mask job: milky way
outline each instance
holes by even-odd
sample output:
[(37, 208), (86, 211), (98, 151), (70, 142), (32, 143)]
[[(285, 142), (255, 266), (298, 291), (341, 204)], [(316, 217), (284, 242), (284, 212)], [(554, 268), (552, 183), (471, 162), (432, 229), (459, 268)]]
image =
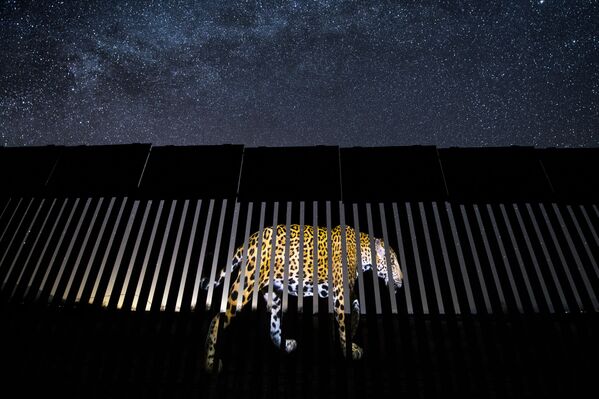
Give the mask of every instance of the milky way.
[(77, 2), (42, 2), (4, 1), (1, 6), (0, 45), (0, 145), (97, 144), (144, 142), (179, 145), (236, 143), (251, 146), (339, 145), (360, 146), (431, 144), (441, 147), (523, 145), (573, 147), (599, 145), (599, 3), (595, 1), (465, 1), (346, 2), (342, 1), (230, 2), (220, 0), (207, 2)]

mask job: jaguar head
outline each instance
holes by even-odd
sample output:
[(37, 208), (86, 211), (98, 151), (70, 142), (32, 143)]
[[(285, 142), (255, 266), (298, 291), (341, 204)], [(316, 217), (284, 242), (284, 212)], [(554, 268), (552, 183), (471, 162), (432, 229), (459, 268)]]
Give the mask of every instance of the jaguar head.
[[(375, 239), (376, 257), (377, 273), (378, 277), (384, 279), (387, 286), (391, 277), (395, 292), (402, 287), (403, 281), (403, 276), (395, 251), (390, 247), (385, 247), (383, 240)], [(391, 263), (390, 268), (387, 262), (387, 255), (389, 255), (389, 259)], [(389, 267), (391, 270), (391, 274), (389, 274)]]
[[(402, 287), (403, 281), (403, 276), (396, 253), (390, 246), (386, 247), (383, 240), (376, 238), (374, 240), (374, 247), (375, 253), (372, 255), (370, 244), (372, 242), (370, 238), (367, 234), (363, 234), (361, 238), (362, 256), (362, 270), (365, 271), (371, 270), (374, 264), (376, 264), (376, 272), (379, 278), (383, 279), (386, 285), (388, 285), (391, 279), (395, 292)], [(390, 267), (388, 264), (388, 259), (389, 257)], [(389, 273), (389, 269), (391, 269), (391, 273)]]

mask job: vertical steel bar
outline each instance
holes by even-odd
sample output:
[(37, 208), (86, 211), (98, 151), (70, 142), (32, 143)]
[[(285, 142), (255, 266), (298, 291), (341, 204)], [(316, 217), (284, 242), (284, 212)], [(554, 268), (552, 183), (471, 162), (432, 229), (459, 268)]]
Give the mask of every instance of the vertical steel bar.
[(471, 287), (468, 274), (466, 268), (464, 258), (458, 233), (450, 202), (445, 202), (446, 210), (449, 220), (451, 231), (458, 257), (460, 268), (466, 291), (467, 299), (469, 305), (469, 309), (471, 314), (477, 314), (476, 304), (475, 304)]
[[(349, 316), (351, 309), (351, 301), (349, 289), (349, 278), (355, 279), (355, 276), (349, 276), (348, 262), (347, 239), (346, 231), (345, 214), (345, 208), (343, 202), (339, 200), (341, 239), (341, 251), (342, 271), (343, 287), (344, 303), (341, 304), (344, 306), (344, 313)], [(345, 320), (351, 320), (347, 316)]]
[[(361, 235), (360, 230), (358, 208), (358, 204), (354, 203), (353, 206), (353, 211), (354, 227), (356, 238), (356, 267), (358, 276), (357, 278), (359, 294), (360, 310), (360, 314), (366, 314), (365, 298), (363, 277), (361, 245)], [(401, 263), (400, 267), (402, 268), (405, 266)]]
[(56, 291), (61, 280), (69, 258), (80, 231), (83, 222), (88, 211), (91, 198), (89, 198), (86, 202), (82, 213), (76, 226), (75, 231), (71, 239), (67, 250), (65, 254), (60, 268), (50, 293), (50, 298), (54, 298)]
[(197, 271), (194, 283), (194, 288), (191, 301), (191, 309), (195, 310), (197, 303), (204, 264), (207, 245), (213, 213), (215, 200), (211, 199), (209, 203), (209, 207), (207, 215), (207, 219), (204, 228), (203, 236), (198, 263)]
[(469, 244), (472, 251), (474, 262), (483, 296), (484, 301), (487, 314), (492, 314), (493, 310), (482, 271), (481, 266), (470, 226), (469, 220), (464, 205), (460, 203), (460, 209), (465, 227)]
[(409, 229), (414, 257), (417, 281), (418, 281), (423, 312), (425, 314), (429, 314), (428, 303), (426, 293), (422, 268), (420, 260), (420, 256), (417, 244), (417, 239), (415, 230), (414, 225), (413, 217), (410, 203), (406, 201), (405, 205), (408, 222)]
[(120, 267), (124, 254), (125, 248), (128, 243), (129, 237), (133, 224), (139, 205), (139, 200), (135, 200), (129, 218), (127, 222), (126, 229), (121, 241), (114, 264), (110, 268), (111, 271), (109, 276), (108, 285), (104, 297), (102, 305), (104, 307), (108, 306)]
[(305, 205), (304, 201), (300, 201), (299, 206), (299, 233), (300, 239), (299, 239), (298, 270), (298, 312), (303, 314), (303, 303), (304, 281), (304, 227), (305, 209)]
[(266, 203), (262, 201), (259, 219), (258, 251), (256, 257), (256, 262), (254, 276), (254, 284), (252, 296), (252, 310), (255, 311), (257, 310), (258, 301), (259, 283), (259, 278), (260, 272), (262, 265), (263, 237), (264, 227), (264, 223), (266, 207)]
[(518, 290), (517, 289), (513, 275), (502, 240), (491, 205), (487, 203), (487, 209), (493, 228), (496, 240), (499, 246), (500, 251), (506, 271), (510, 285), (516, 304), (519, 313), (524, 313), (524, 311)]
[(332, 230), (331, 221), (331, 205), (330, 201), (326, 201), (325, 204), (326, 217), (327, 235), (327, 274), (328, 298), (328, 306), (329, 314), (333, 314), (334, 310), (334, 300), (333, 295), (334, 289), (332, 277), (332, 239), (331, 235)]
[(139, 228), (135, 243), (131, 257), (129, 263), (124, 281), (119, 298), (117, 306), (118, 310), (122, 308), (124, 303), (126, 292), (127, 292), (131, 276), (135, 263), (141, 242), (141, 239), (144, 232), (147, 221), (148, 215), (152, 204), (152, 200), (149, 200), (146, 204), (145, 210), (143, 215), (141, 224)]
[(560, 280), (556, 273), (554, 265), (539, 227), (536, 217), (533, 212), (532, 206), (528, 202), (526, 205), (528, 213), (533, 225), (537, 239), (541, 246), (547, 266), (550, 272), (553, 281), (557, 289), (560, 299), (563, 308), (566, 313), (570, 313), (569, 305), (567, 302), (563, 289), (561, 285)]
[(253, 209), (253, 203), (249, 201), (247, 208), (246, 224), (244, 234), (244, 240), (242, 256), (241, 264), (240, 268), (240, 280), (239, 293), (236, 306), (236, 311), (240, 311), (242, 307), (245, 289), (246, 289), (245, 284), (246, 277), (249, 258), (248, 249), (249, 245), (249, 241), (251, 232), (251, 224)]
[(13, 219), (16, 214), (18, 209), (20, 206), (23, 199), (21, 196), (16, 206), (13, 210), (11, 215), (3, 231), (2, 235), (0, 235), (0, 241), (1, 243), (8, 229), (11, 224)]
[(15, 239), (19, 233), (22, 224), (25, 219), (32, 204), (35, 198), (31, 198), (25, 210), (25, 211), (21, 217), (19, 222), (14, 232), (10, 241), (5, 250), (4, 254), (1, 259), (0, 262), (0, 271), (6, 257), (10, 250)]
[(177, 200), (172, 200), (170, 209), (165, 230), (160, 247), (158, 256), (154, 270), (147, 302), (146, 301), (145, 311), (150, 311), (155, 298), (155, 292), (158, 278), (162, 265), (164, 254), (165, 249), (167, 244), (170, 233), (172, 222), (174, 214), (177, 204)]
[(52, 227), (47, 239), (46, 240), (43, 249), (39, 256), (36, 264), (33, 271), (23, 297), (25, 298), (29, 295), (29, 290), (31, 289), (36, 276), (42, 261), (48, 248), (49, 244), (53, 237), (55, 231), (58, 225), (58, 223), (68, 202), (68, 198), (64, 198), (62, 205)]
[(596, 276), (599, 278), (599, 269), (596, 261), (591, 251), (587, 241), (582, 231), (579, 223), (570, 205), (567, 205), (567, 208), (579, 236), (589, 260), (590, 260), (592, 266)]
[[(344, 314), (344, 318), (348, 323), (345, 328), (346, 336), (345, 346), (344, 350), (347, 358), (351, 358), (352, 354), (351, 314), (351, 304), (352, 300), (350, 296), (349, 285), (349, 280), (348, 276), (349, 272), (348, 267), (348, 258), (345, 216), (345, 208), (343, 202), (339, 200), (341, 247), (341, 268), (342, 278), (343, 300), (340, 305)], [(355, 275), (351, 277), (355, 280)]]
[[(439, 213), (437, 204), (435, 201), (433, 204), (433, 210), (436, 223), (437, 229), (439, 236), (439, 240), (441, 247), (443, 256), (444, 264), (446, 271), (450, 292), (452, 298), (452, 302), (455, 314), (460, 314), (461, 312), (454, 280), (449, 258), (448, 252)], [(405, 274), (404, 279), (405, 281)]]
[(54, 198), (49, 209), (46, 213), (46, 215), (39, 230), (32, 246), (30, 249), (26, 259), (22, 266), (18, 277), (16, 282), (13, 287), (10, 296), (11, 301), (19, 285), (26, 269), (33, 254), (36, 248), (40, 238), (44, 230), (51, 213), (54, 207), (56, 202), (56, 198)]
[(582, 278), (585, 288), (593, 306), (595, 312), (599, 311), (599, 303), (598, 301), (587, 274), (582, 264), (582, 262), (573, 242), (562, 216), (557, 204), (553, 203), (552, 206), (557, 217), (560, 225), (565, 236), (569, 248), (573, 256), (579, 272)]
[(578, 308), (580, 312), (584, 312), (584, 306), (583, 306), (581, 297), (575, 284), (570, 270), (568, 266), (564, 255), (554, 230), (545, 208), (543, 204), (539, 204), (540, 209), (544, 219), (547, 226), (554, 245), (557, 250), (560, 261), (570, 287), (577, 303)]
[(2, 212), (0, 214), (0, 219), (1, 221), (3, 217), (10, 204), (12, 200), (12, 196), (11, 198), (10, 196), (4, 205)]
[(522, 257), (509, 220), (504, 204), (500, 204), (500, 209), (504, 220), (507, 227), (509, 236), (513, 247), (515, 251), (515, 253), (524, 281), (527, 291), (534, 313), (539, 313), (539, 308), (526, 270), (524, 264)]
[(391, 244), (389, 240), (388, 233), (386, 217), (385, 211), (383, 203), (379, 203), (379, 207), (383, 237), (383, 240), (387, 248), (385, 251), (385, 257), (387, 268), (388, 287), (390, 298), (391, 310), (394, 315), (398, 313), (397, 303), (395, 295), (395, 289), (392, 270), (391, 269), (391, 258), (389, 249), (391, 248)]
[[(4, 290), (6, 284), (11, 275), (15, 265), (26, 243), (32, 228), (36, 221), (43, 206), (45, 202), (45, 199), (42, 199), (40, 202), (32, 220), (26, 230), (23, 238), (22, 239), (16, 254), (13, 256), (13, 260), (3, 281), (2, 286), (2, 290)], [(25, 269), (22, 266), (21, 270)]]
[(392, 205), (393, 210), (395, 227), (396, 231), (398, 248), (399, 252), (400, 262), (400, 267), (402, 268), (403, 278), (403, 287), (405, 294), (406, 303), (407, 309), (408, 314), (414, 314), (409, 279), (409, 274), (408, 272), (402, 235), (399, 219), (399, 215), (398, 210), (397, 203), (393, 202)]
[(196, 207), (195, 212), (193, 217), (192, 226), (188, 242), (186, 254), (182, 272), (181, 280), (179, 286), (175, 308), (177, 312), (181, 310), (181, 308), (186, 281), (189, 271), (189, 265), (191, 261), (191, 255), (196, 235), (198, 220), (202, 204), (202, 200), (198, 199), (196, 203)]
[(59, 238), (59, 240), (52, 255), (51, 259), (47, 267), (39, 289), (36, 295), (35, 299), (38, 300), (41, 296), (42, 292), (49, 277), (50, 272), (53, 267), (56, 257), (62, 245), (64, 238), (69, 227), (74, 214), (77, 208), (80, 199), (77, 198), (74, 204), (68, 217), (65, 225)]
[(373, 223), (371, 206), (370, 202), (366, 204), (367, 220), (367, 224), (368, 228), (370, 245), (371, 257), (372, 277), (374, 290), (376, 315), (382, 314), (381, 296), (379, 290), (377, 262), (377, 253), (375, 240)]
[(91, 268), (95, 259), (99, 246), (104, 234), (106, 226), (112, 211), (116, 198), (112, 197), (109, 203), (109, 205), (102, 223), (101, 228), (98, 234), (84, 273), (84, 274), (77, 293), (75, 302), (80, 302), (84, 289), (87, 284), (87, 280), (91, 271)]
[(160, 200), (150, 236), (142, 264), (142, 268), (138, 279), (135, 292), (132, 303), (131, 310), (136, 312), (138, 305), (139, 299), (150, 257), (153, 246), (155, 239), (157, 230), (164, 205), (164, 200)]
[(220, 312), (223, 313), (225, 312), (227, 307), (228, 301), (230, 284), (232, 275), (232, 260), (234, 255), (238, 221), (239, 218), (240, 206), (239, 202), (235, 202), (233, 219), (232, 224), (226, 263), (224, 267), (225, 273), (225, 278), (222, 292), (220, 308)]
[(313, 314), (318, 314), (318, 290), (318, 284), (319, 280), (318, 269), (318, 249), (319, 245), (318, 240), (319, 229), (318, 224), (318, 202), (314, 200), (313, 205), (313, 247), (314, 245), (313, 254), (314, 254), (313, 259)]
[(218, 260), (220, 251), (222, 236), (222, 232), (226, 213), (227, 203), (227, 199), (223, 199), (222, 203), (220, 216), (213, 258), (209, 279), (208, 287), (208, 291), (206, 301), (206, 305), (205, 307), (207, 311), (211, 308), (213, 292), (216, 273), (218, 265)]
[(272, 232), (271, 243), (271, 252), (269, 266), (269, 272), (268, 295), (268, 309), (272, 308), (273, 294), (274, 276), (274, 272), (276, 265), (276, 249), (277, 241), (278, 219), (278, 210), (279, 204), (276, 200), (274, 203), (273, 218)]
[(172, 254), (170, 263), (166, 282), (161, 303), (161, 310), (167, 309), (166, 308), (167, 303), (176, 263), (179, 251), (182, 233), (184, 228), (188, 209), (189, 205), (189, 200), (185, 200), (181, 217), (179, 223), (179, 225)]
[(283, 288), (282, 309), (283, 313), (286, 313), (288, 308), (288, 289), (289, 271), (289, 267), (290, 259), (289, 261), (290, 241), (291, 220), (292, 204), (289, 200), (287, 203), (286, 216), (286, 223), (285, 248), (284, 259), (283, 282)]
[(105, 198), (101, 197), (96, 205), (94, 212), (83, 241), (77, 256), (66, 287), (61, 300), (66, 301), (70, 292), (73, 282), (78, 270), (82, 257), (87, 245), (91, 232), (95, 225), (96, 220), (100, 209), (104, 199)]
[(480, 232), (482, 237), (485, 250), (489, 263), (495, 286), (499, 299), (501, 307), (503, 313), (507, 314), (508, 312), (507, 304), (501, 284), (497, 270), (493, 254), (492, 254), (487, 234), (482, 219), (478, 206), (479, 205), (475, 204), (473, 205), (478, 226)]
[(534, 269), (538, 280), (541, 286), (542, 291), (550, 313), (556, 313), (553, 305), (546, 285), (542, 274), (540, 268), (538, 261), (530, 240), (527, 230), (525, 226), (520, 212), (517, 204), (513, 204), (513, 206), (520, 229), (524, 236), (526, 245), (529, 253), (531, 257)]
[[(596, 230), (593, 225), (588, 214), (584, 205), (578, 205), (581, 210), (588, 226), (591, 232), (594, 239), (596, 245), (599, 247), (599, 237)], [(599, 217), (599, 213), (598, 211), (598, 215)]]
[(103, 273), (108, 257), (111, 251), (114, 239), (120, 223), (121, 218), (127, 202), (127, 197), (124, 197), (122, 201), (121, 206), (117, 215), (117, 218), (113, 226), (106, 249), (103, 256), (98, 274), (97, 274), (90, 298), (88, 303), (93, 304)]
[(424, 232), (426, 245), (429, 261), (435, 294), (439, 313), (443, 315), (445, 312), (444, 305), (441, 293), (440, 285), (438, 277), (437, 268), (431, 241), (426, 214), (423, 202), (419, 202), (420, 213), (422, 225)]

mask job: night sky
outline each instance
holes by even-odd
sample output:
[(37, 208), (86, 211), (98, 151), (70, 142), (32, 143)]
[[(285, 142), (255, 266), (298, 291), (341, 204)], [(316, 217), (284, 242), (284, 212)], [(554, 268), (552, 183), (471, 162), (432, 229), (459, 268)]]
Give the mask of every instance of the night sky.
[(0, 7), (0, 144), (10, 146), (60, 144), (66, 145), (147, 142), (157, 145), (221, 144), (226, 143), (273, 146), (315, 145), (368, 146), (431, 144), (441, 147), (527, 145), (568, 147), (599, 146), (599, 2), (594, 0), (430, 1), (337, 1), (231, 2), (222, 0), (201, 2), (47, 1), (30, 2), (2, 0)]

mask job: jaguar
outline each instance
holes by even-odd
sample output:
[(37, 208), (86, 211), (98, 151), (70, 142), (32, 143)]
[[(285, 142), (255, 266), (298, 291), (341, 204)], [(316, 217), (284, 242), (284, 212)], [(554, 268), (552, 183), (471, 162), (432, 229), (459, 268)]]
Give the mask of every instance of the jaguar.
[[(259, 292), (265, 299), (270, 316), (270, 337), (274, 345), (289, 353), (297, 348), (297, 341), (291, 338), (281, 342), (281, 332), (282, 296), (284, 284), (286, 240), (289, 236), (287, 280), (288, 294), (295, 296), (299, 295), (299, 266), (303, 263), (302, 296), (307, 297), (316, 295), (321, 298), (327, 298), (332, 289), (335, 316), (342, 352), (346, 356), (346, 328), (345, 309), (346, 303), (351, 305), (349, 326), (351, 337), (355, 335), (359, 321), (360, 305), (355, 288), (358, 275), (358, 266), (365, 272), (371, 270), (375, 265), (377, 275), (387, 284), (391, 283), (396, 292), (402, 285), (403, 275), (395, 252), (379, 238), (373, 238), (374, 244), (367, 233), (359, 233), (360, 265), (357, 264), (356, 230), (348, 226), (344, 226), (346, 240), (345, 249), (350, 301), (346, 302), (343, 286), (342, 237), (342, 226), (337, 226), (331, 229), (330, 245), (331, 253), (328, 252), (328, 228), (306, 225), (301, 230), (300, 225), (294, 224), (289, 227), (289, 235), (285, 224), (265, 228), (260, 232), (253, 233), (248, 239), (246, 267), (237, 274), (229, 289), (226, 311), (215, 315), (209, 326), (205, 343), (205, 353), (204, 366), (208, 372), (219, 372), (222, 367), (221, 359), (215, 366), (217, 336), (222, 318), (223, 329), (228, 327), (238, 310), (237, 302), (241, 302), (241, 309), (251, 300), (256, 284)], [(244, 247), (240, 246), (235, 251), (230, 267), (231, 275), (242, 266), (244, 255)], [(364, 351), (356, 344), (351, 342), (351, 359), (360, 359)], [(211, 284), (215, 287), (222, 285), (226, 278), (227, 269), (223, 268), (219, 273), (219, 277)], [(317, 243), (317, 281), (314, 281), (314, 244), (315, 234)], [(328, 270), (329, 257), (331, 258), (332, 288), (328, 284), (329, 279)], [(210, 282), (205, 278), (200, 281), (203, 289), (208, 289)], [(273, 278), (271, 291), (269, 289), (269, 282), (271, 273)], [(299, 244), (303, 233), (303, 247)], [(387, 254), (391, 263), (390, 268), (387, 262)], [(302, 255), (303, 262), (299, 263)]]

